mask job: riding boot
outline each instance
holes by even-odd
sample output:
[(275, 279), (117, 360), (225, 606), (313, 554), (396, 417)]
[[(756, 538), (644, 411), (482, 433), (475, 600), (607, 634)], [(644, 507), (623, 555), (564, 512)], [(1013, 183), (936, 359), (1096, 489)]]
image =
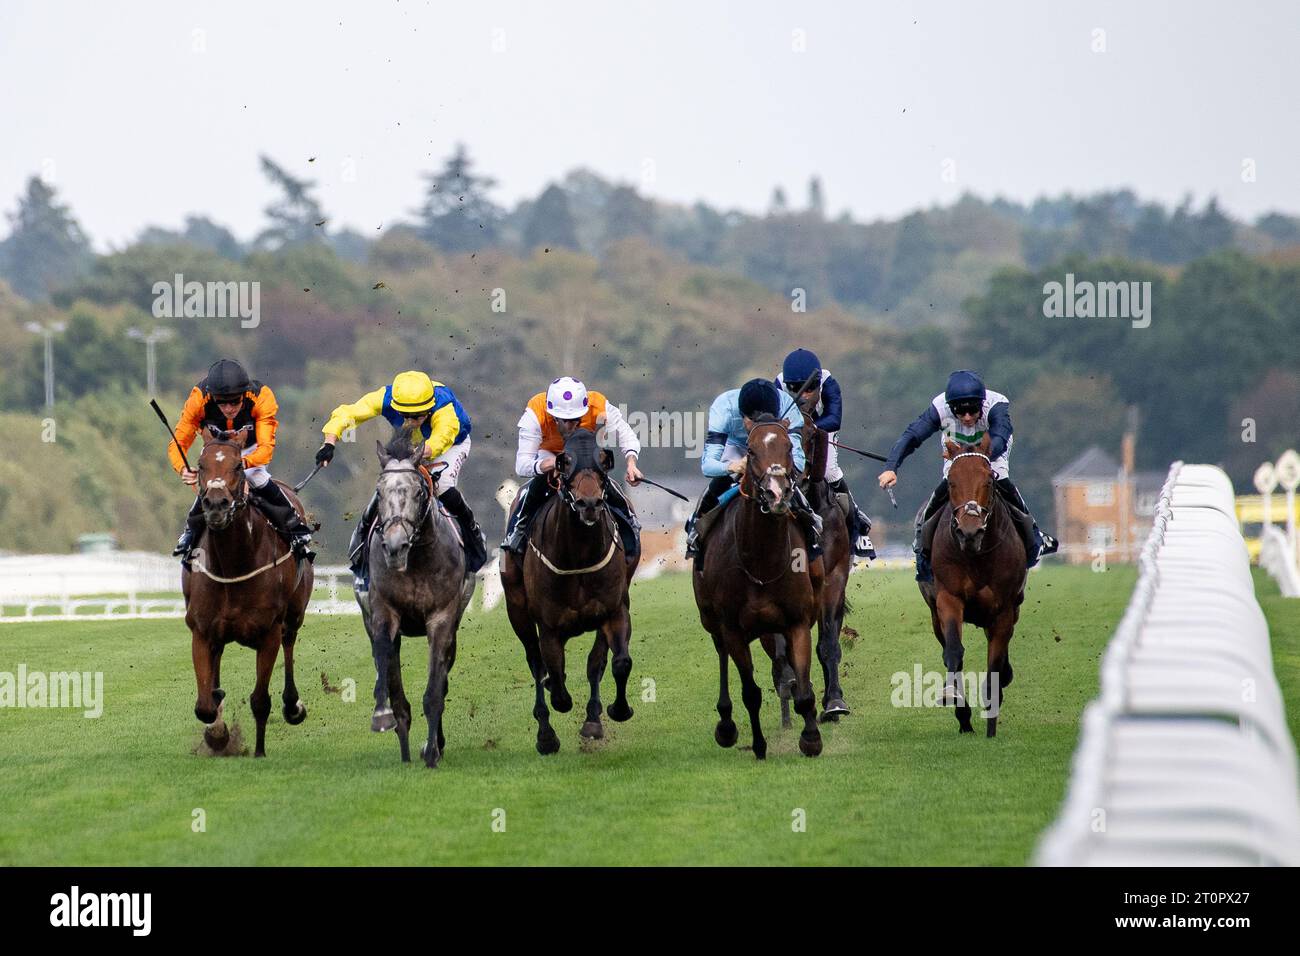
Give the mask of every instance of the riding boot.
[(348, 550), (349, 566), (354, 576), (354, 589), (358, 592), (368, 592), (369, 580), (368, 558), (370, 529), (377, 515), (379, 498), (377, 490), (368, 503), (352, 533)]
[(1008, 477), (996, 480), (999, 492), (1006, 501), (1025, 516), (1022, 520), (1016, 522), (1026, 549), (1026, 569), (1033, 569), (1043, 555), (1055, 553), (1059, 545), (1055, 538), (1048, 534), (1042, 532), (1015, 484)]
[(279, 484), (273, 480), (269, 480), (259, 488), (253, 487), (251, 491), (254, 501), (262, 512), (268, 517), (276, 531), (287, 539), (294, 555), (300, 561), (313, 561), (316, 555), (310, 548), (312, 529), (303, 522), (302, 517), (290, 502)]
[(531, 522), (551, 492), (551, 488), (545, 475), (537, 475), (526, 485), (517, 506), (508, 523), (505, 540), (501, 543), (501, 548), (522, 556)]
[(792, 485), (792, 500), (795, 512), (805, 536), (808, 546), (808, 555), (810, 560), (822, 556), (821, 539), (822, 521), (820, 516), (814, 511), (798, 485)]
[(196, 495), (186, 519), (185, 528), (171, 555), (181, 557), (183, 566), (188, 569), (190, 555), (205, 523), (202, 510), (201, 499)]
[(850, 512), (853, 517), (851, 522), (850, 533), (853, 542), (854, 552), (857, 557), (872, 559), (876, 558), (874, 547), (869, 536), (871, 525), (870, 519), (858, 506), (848, 486), (845, 478), (841, 477), (838, 481), (830, 483), (830, 487), (835, 493), (847, 495), (850, 506)]
[(948, 482), (945, 477), (937, 485), (916, 523), (913, 550), (916, 555), (916, 580), (923, 583), (933, 581), (930, 550), (922, 545), (922, 535), (925, 525), (942, 507), (948, 496)]
[(465, 569), (468, 574), (476, 573), (486, 561), (486, 549), (485, 538), (475, 519), (472, 511), (458, 489), (453, 487), (443, 492), (438, 499), (457, 522), (461, 530), (465, 551)]
[(687, 535), (686, 551), (685, 555), (688, 559), (697, 556), (699, 543), (697, 529), (700, 518), (717, 506), (719, 498), (735, 484), (736, 478), (730, 474), (713, 478), (706, 490), (701, 497), (692, 515), (687, 521), (685, 527)]
[(639, 534), (641, 527), (639, 520), (630, 505), (619, 483), (611, 479), (606, 486), (606, 501), (615, 518), (624, 552), (625, 560), (632, 561), (640, 556), (640, 543)]

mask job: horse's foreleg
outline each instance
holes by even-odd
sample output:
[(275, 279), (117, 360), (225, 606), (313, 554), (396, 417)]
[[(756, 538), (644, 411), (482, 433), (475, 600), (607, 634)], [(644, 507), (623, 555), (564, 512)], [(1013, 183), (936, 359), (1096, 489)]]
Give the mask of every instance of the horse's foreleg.
[(733, 747), (738, 737), (738, 729), (732, 717), (733, 707), (729, 692), (729, 669), (727, 652), (720, 636), (716, 633), (712, 635), (719, 662), (719, 679), (720, 683), (719, 696), (716, 708), (720, 718), (715, 728), (715, 741), (724, 748)]
[[(817, 654), (824, 676), (823, 712), (820, 718), (824, 721), (837, 721), (839, 717), (850, 712), (844, 700), (840, 679), (840, 666), (842, 651), (840, 639), (845, 607), (844, 589), (840, 588), (837, 594), (825, 596), (818, 622)], [(831, 590), (830, 582), (827, 582), (827, 592)]]
[(256, 683), (249, 700), (250, 708), (256, 722), (256, 741), (254, 757), (265, 757), (265, 731), (271, 708), (270, 683), (275, 662), (282, 642), (281, 628), (278, 624), (264, 637), (257, 650), (256, 673)]
[(429, 641), (429, 663), (428, 682), (423, 701), (423, 709), (428, 723), (429, 737), (421, 752), (426, 766), (434, 770), (440, 761), (445, 744), (441, 729), (442, 720), (449, 683), (449, 671), (454, 655), (454, 616), (450, 611), (444, 610), (429, 616), (426, 625)]
[(943, 648), (943, 659), (946, 671), (944, 697), (945, 704), (951, 696), (955, 706), (955, 714), (959, 724), (959, 732), (964, 733), (974, 732), (971, 723), (971, 708), (963, 693), (963, 677), (964, 650), (962, 643), (962, 628), (964, 609), (964, 601), (940, 589), (936, 597), (936, 611)]
[(560, 742), (549, 721), (549, 711), (545, 703), (544, 682), (546, 671), (540, 649), (540, 643), (536, 633), (524, 634), (517, 629), (517, 633), (524, 646), (529, 670), (533, 677), (535, 688), (535, 698), (533, 715), (538, 725), (536, 748), (540, 755), (550, 755), (560, 750)]
[(631, 624), (627, 604), (621, 604), (616, 615), (602, 628), (608, 646), (613, 653), (612, 668), (616, 686), (616, 698), (607, 711), (612, 720), (623, 722), (633, 717), (633, 710), (627, 700), (627, 686), (632, 667), (632, 659), (630, 655)]
[(590, 688), (590, 696), (587, 704), (586, 719), (580, 731), (580, 736), (589, 739), (601, 739), (603, 735), (603, 727), (601, 722), (602, 706), (600, 699), (600, 684), (605, 671), (609, 648), (603, 626), (596, 634), (587, 662), (587, 675)]
[(376, 671), (376, 680), (374, 690), (375, 707), (371, 719), (371, 731), (378, 732), (392, 730), (396, 725), (396, 719), (389, 703), (389, 686), (390, 660), (394, 652), (394, 637), (398, 631), (397, 622), (391, 613), (374, 614), (372, 607), (371, 636), (372, 654)]
[(409, 732), (412, 721), (411, 705), (404, 691), (400, 654), (401, 634), (396, 634), (393, 639), (393, 646), (389, 661), (389, 667), (387, 679), (388, 687), (388, 697), (392, 708), (395, 732), (398, 739), (401, 762), (410, 762)]
[(550, 695), (551, 708), (560, 713), (567, 713), (572, 709), (573, 703), (571, 696), (567, 690), (565, 672), (564, 642), (557, 634), (541, 627), (539, 637), (539, 643), (547, 674), (546, 680)]
[(788, 656), (795, 675), (794, 702), (795, 711), (804, 719), (805, 725), (799, 740), (800, 751), (806, 756), (818, 756), (822, 750), (822, 741), (818, 727), (815, 695), (810, 678), (811, 658), (811, 630), (809, 625), (801, 623), (788, 631), (786, 644)]
[(762, 698), (762, 691), (754, 680), (752, 659), (749, 642), (745, 636), (738, 633), (728, 632), (725, 638), (732, 658), (737, 667), (742, 685), (742, 699), (750, 718), (752, 734), (752, 748), (756, 759), (765, 759), (767, 751), (767, 744), (762, 732), (759, 718)]
[(996, 736), (996, 727), (1005, 688), (1012, 680), (1012, 671), (1009, 659), (1009, 644), (1014, 628), (1016, 614), (1014, 610), (999, 614), (988, 630), (988, 647), (987, 672), (983, 689), (983, 703), (986, 721), (986, 737)]
[(293, 725), (301, 724), (307, 716), (307, 711), (299, 696), (294, 677), (294, 649), (296, 641), (296, 630), (292, 633), (286, 630), (282, 644), (285, 674), (282, 698), (283, 714), (286, 723)]
[(789, 665), (785, 636), (779, 633), (760, 635), (760, 642), (771, 660), (773, 686), (779, 700), (782, 729), (792, 727), (790, 712), (790, 702), (795, 682), (794, 670)]
[(225, 695), (218, 685), (218, 676), (220, 657), (220, 649), (194, 629), (192, 633), (192, 653), (197, 685), (197, 697), (194, 712), (198, 720), (204, 724), (204, 741), (213, 752), (223, 751), (229, 742), (229, 731), (221, 716), (221, 703)]

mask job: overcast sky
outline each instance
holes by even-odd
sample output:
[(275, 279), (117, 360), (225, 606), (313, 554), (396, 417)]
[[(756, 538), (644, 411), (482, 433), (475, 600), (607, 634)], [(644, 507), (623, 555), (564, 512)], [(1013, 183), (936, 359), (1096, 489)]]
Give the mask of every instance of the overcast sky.
[[(29, 175), (51, 179), (100, 248), (124, 244), (146, 224), (178, 227), (187, 212), (204, 212), (248, 239), (263, 225), (261, 211), (273, 194), (256, 163), (263, 151), (297, 174), (313, 178), (332, 227), (347, 224), (369, 234), (410, 214), (422, 195), (421, 173), (438, 165), (459, 140), (498, 182), (495, 199), (510, 206), (580, 164), (658, 198), (762, 212), (776, 184), (801, 206), (810, 175), (822, 176), (829, 211), (871, 220), (954, 199), (964, 190), (1019, 199), (1128, 186), (1144, 198), (1217, 197), (1231, 213), (1249, 219), (1270, 208), (1300, 214), (1300, 30), (1300, 6), (1292, 2), (1048, 3), (664, 2), (333, 2), (5, 2), (0, 24), (0, 207), (9, 212)], [(1255, 182), (1243, 182), (1243, 161), (1253, 161)]]

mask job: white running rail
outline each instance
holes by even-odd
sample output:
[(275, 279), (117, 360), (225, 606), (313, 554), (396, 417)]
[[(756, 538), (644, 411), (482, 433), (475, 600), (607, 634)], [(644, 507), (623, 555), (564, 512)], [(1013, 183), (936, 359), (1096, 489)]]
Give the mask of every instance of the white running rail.
[(1128, 607), (1102, 659), (1099, 698), (1087, 706), (1064, 805), (1036, 848), (1035, 864), (1054, 866), (1300, 865), (1300, 805), (1295, 744), (1287, 728), (1280, 689), (1273, 672), (1268, 626), (1255, 598), (1247, 551), (1236, 521), (1232, 484), (1219, 468), (1175, 462), (1161, 493), (1154, 524), (1140, 558), (1138, 581)]

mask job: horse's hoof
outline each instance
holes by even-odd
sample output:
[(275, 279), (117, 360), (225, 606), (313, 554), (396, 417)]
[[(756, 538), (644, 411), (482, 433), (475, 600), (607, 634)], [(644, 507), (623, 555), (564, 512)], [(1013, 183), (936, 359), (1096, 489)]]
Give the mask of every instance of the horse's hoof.
[(205, 728), (203, 738), (205, 743), (212, 751), (217, 752), (223, 751), (228, 745), (230, 741), (230, 736), (228, 728), (223, 726), (220, 734), (214, 733), (211, 728)]
[(214, 703), (219, 706), (225, 698), (226, 694), (224, 690), (220, 688), (215, 688), (212, 693)]
[(307, 718), (307, 709), (299, 699), (293, 706), (285, 705), (283, 713), (285, 721), (290, 725), (299, 725)]
[(607, 712), (611, 719), (619, 722), (623, 722), (629, 720), (633, 716), (634, 710), (625, 702), (616, 701), (609, 707)]
[(996, 718), (986, 719), (986, 738), (994, 738), (996, 735)]
[(559, 751), (560, 747), (560, 742), (553, 730), (548, 728), (546, 732), (539, 732), (536, 744), (536, 748), (539, 754), (545, 756), (553, 754)]
[(848, 715), (852, 712), (842, 698), (835, 698), (825, 703), (821, 720), (836, 720), (838, 717)]
[(767, 746), (765, 741), (756, 741), (752, 748), (755, 758), (759, 760), (765, 760), (767, 755)]
[(736, 724), (719, 721), (715, 728), (715, 740), (720, 747), (727, 748), (734, 746), (738, 738), (738, 729)]
[(582, 738), (595, 740), (602, 739), (604, 735), (602, 723), (598, 720), (588, 720), (581, 726), (580, 735)]
[(432, 769), (437, 769), (441, 756), (441, 752), (436, 749), (431, 750), (427, 742), (421, 746), (420, 753), (427, 768)]
[(799, 749), (804, 756), (811, 757), (815, 757), (821, 754), (822, 750), (822, 740), (819, 734), (814, 733), (805, 732), (801, 734), (799, 742)]
[(975, 733), (973, 727), (968, 725), (966, 726), (959, 726), (959, 734)]
[(376, 709), (372, 715), (371, 722), (371, 730), (374, 732), (384, 732), (392, 730), (396, 727), (397, 723), (391, 708), (383, 708), (381, 709)]
[(836, 713), (831, 713), (823, 711), (818, 718), (818, 722), (823, 724), (830, 723), (838, 723), (841, 715)]

